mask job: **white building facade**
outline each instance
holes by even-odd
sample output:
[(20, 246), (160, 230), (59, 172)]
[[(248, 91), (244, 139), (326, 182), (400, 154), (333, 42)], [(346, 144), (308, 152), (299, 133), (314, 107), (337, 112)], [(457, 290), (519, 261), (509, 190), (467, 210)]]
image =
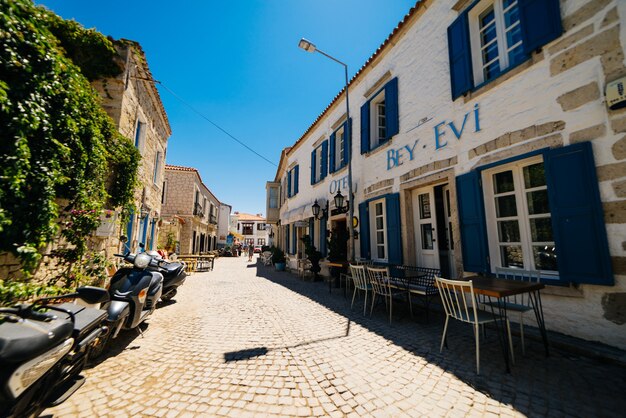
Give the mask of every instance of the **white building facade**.
[[(548, 329), (626, 349), (626, 174), (626, 103), (607, 99), (605, 91), (625, 81), (626, 3), (621, 1), (549, 0), (426, 0), (418, 3), (349, 83), (351, 124), (346, 123), (345, 95), (342, 91), (283, 156), (274, 181), (266, 187), (280, 192), (278, 219), (268, 219), (277, 234), (279, 244), (295, 259), (304, 256), (300, 238), (306, 234), (325, 255), (329, 231), (344, 232), (351, 220), (357, 232), (355, 257), (391, 264), (404, 264), (438, 268), (444, 277), (459, 277), (479, 273), (493, 274), (496, 267), (516, 267), (539, 271), (546, 288), (541, 295)], [(354, 220), (332, 202), (338, 190), (354, 205)], [(311, 208), (315, 201), (323, 208), (330, 202), (327, 217), (313, 219)], [(348, 196), (348, 158), (352, 159), (353, 198)], [(345, 138), (351, 130), (352, 147)]]

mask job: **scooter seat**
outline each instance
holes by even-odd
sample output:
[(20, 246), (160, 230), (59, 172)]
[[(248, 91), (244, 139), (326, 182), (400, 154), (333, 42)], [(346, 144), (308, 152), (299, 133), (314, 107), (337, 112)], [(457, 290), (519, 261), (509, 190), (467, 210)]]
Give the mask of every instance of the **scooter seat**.
[(60, 308), (72, 312), (75, 316), (74, 330), (75, 334), (74, 334), (79, 340), (81, 339), (104, 321), (107, 315), (106, 311), (99, 309), (91, 308), (71, 303), (65, 303), (57, 306)]
[(0, 364), (13, 364), (34, 358), (59, 344), (72, 335), (73, 329), (73, 325), (71, 321), (66, 319), (53, 319), (49, 321), (40, 321), (26, 319), (16, 322), (11, 322), (6, 320), (0, 324)]
[(167, 276), (178, 274), (184, 267), (183, 263), (177, 262), (172, 262), (163, 266), (163, 267), (166, 271)]

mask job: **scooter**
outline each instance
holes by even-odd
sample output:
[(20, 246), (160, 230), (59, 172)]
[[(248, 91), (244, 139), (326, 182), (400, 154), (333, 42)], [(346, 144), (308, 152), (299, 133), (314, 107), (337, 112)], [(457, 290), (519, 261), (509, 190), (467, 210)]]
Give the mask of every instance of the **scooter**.
[(86, 286), (77, 289), (76, 293), (53, 297), (42, 298), (29, 305), (24, 304), (9, 308), (0, 308), (0, 417), (36, 417), (45, 409), (62, 403), (81, 387), (86, 379), (80, 375), (94, 343), (99, 337), (107, 332), (106, 319), (106, 311), (69, 303), (57, 305), (48, 305), (43, 303), (61, 299), (80, 298), (91, 304), (108, 302), (109, 296), (106, 289)]
[(165, 261), (157, 251), (147, 251), (146, 254), (150, 255), (158, 264), (158, 269), (163, 275), (163, 291), (161, 297), (161, 301), (166, 302), (170, 301), (177, 293), (177, 288), (183, 284), (187, 276), (185, 270), (185, 264), (177, 261)]
[(98, 345), (92, 352), (91, 356), (95, 358), (103, 353), (110, 340), (117, 337), (121, 329), (135, 329), (141, 333), (138, 326), (147, 319), (149, 315), (153, 313), (162, 294), (163, 286), (163, 276), (159, 269), (159, 262), (146, 253), (132, 254), (128, 252), (124, 255), (114, 254), (134, 266), (120, 268), (111, 279), (109, 290), (110, 302), (106, 308), (108, 313), (109, 332), (101, 339)]

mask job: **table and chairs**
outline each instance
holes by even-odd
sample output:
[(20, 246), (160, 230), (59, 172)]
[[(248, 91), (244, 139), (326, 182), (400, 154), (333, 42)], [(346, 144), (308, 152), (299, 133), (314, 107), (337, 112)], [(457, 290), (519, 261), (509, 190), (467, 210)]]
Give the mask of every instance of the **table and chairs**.
[(345, 281), (353, 284), (354, 288), (351, 306), (353, 308), (357, 293), (364, 293), (364, 314), (366, 314), (368, 298), (371, 304), (370, 317), (377, 297), (382, 297), (388, 309), (390, 324), (393, 316), (393, 296), (407, 294), (410, 310), (412, 315), (412, 306), (411, 295), (419, 295), (424, 298), (427, 316), (432, 299), (440, 297), (446, 317), (441, 341), (440, 352), (447, 343), (448, 320), (452, 319), (471, 324), (474, 330), (476, 351), (476, 373), (480, 373), (480, 330), (486, 324), (494, 324), (503, 353), (506, 371), (510, 373), (510, 362), (515, 363), (509, 315), (514, 314), (519, 315), (520, 330), (522, 353), (525, 354), (525, 348), (523, 327), (524, 315), (534, 313), (545, 350), (546, 356), (550, 355), (540, 294), (545, 285), (540, 282), (540, 272), (513, 268), (496, 268), (496, 277), (484, 275), (477, 275), (457, 280), (441, 279), (439, 270), (415, 266), (380, 266), (360, 264), (349, 264), (350, 275), (345, 274)]

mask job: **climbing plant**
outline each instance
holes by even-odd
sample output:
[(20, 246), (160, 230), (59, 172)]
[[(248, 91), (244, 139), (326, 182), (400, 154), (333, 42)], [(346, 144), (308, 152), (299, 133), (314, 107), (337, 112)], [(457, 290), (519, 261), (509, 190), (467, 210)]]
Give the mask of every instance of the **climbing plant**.
[(88, 81), (118, 75), (121, 71), (112, 41), (96, 31), (85, 29), (74, 21), (67, 21), (28, 0), (0, 0), (0, 137), (0, 251), (10, 251), (21, 258), (25, 272), (30, 272), (37, 266), (42, 248), (61, 234), (73, 249), (59, 254), (70, 262), (80, 259), (85, 251), (85, 238), (98, 226), (101, 209), (106, 206), (115, 207), (131, 205), (140, 156), (131, 141), (118, 133), (111, 119), (101, 107), (99, 96)]

